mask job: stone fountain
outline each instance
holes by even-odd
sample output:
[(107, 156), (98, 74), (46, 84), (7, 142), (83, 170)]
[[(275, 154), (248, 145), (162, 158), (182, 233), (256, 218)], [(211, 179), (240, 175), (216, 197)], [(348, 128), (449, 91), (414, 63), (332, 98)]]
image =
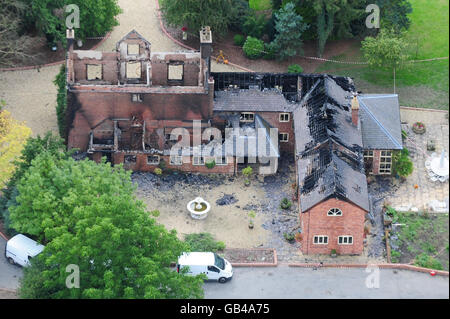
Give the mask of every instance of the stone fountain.
[(197, 219), (203, 219), (207, 217), (207, 213), (209, 212), (211, 207), (209, 203), (202, 198), (198, 197), (191, 201), (187, 204), (187, 208), (192, 218)]

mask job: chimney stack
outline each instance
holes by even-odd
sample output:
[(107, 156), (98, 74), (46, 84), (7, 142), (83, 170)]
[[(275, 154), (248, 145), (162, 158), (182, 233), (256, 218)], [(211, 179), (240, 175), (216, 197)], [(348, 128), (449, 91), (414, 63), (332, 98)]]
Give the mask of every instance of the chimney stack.
[(66, 32), (67, 46), (69, 53), (69, 54), (73, 53), (73, 49), (74, 45), (75, 34), (73, 29), (67, 29)]
[(354, 92), (353, 97), (351, 104), (352, 119), (352, 123), (354, 126), (358, 126), (359, 107), (359, 103), (356, 92), (355, 94)]
[(200, 31), (200, 48), (201, 58), (207, 60), (208, 66), (208, 74), (212, 73), (211, 72), (211, 65), (212, 43), (212, 34), (211, 30), (209, 26), (204, 26)]

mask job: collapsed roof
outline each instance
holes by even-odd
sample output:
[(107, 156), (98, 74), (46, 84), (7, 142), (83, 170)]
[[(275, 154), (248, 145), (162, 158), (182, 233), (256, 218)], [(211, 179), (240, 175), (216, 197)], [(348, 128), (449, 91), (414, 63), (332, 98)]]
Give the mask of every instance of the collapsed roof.
[(298, 176), (300, 192), (300, 208), (303, 213), (322, 201), (332, 197), (350, 201), (365, 210), (369, 211), (369, 206), (366, 176), (364, 170), (362, 140), (360, 128), (352, 124), (350, 103), (352, 94), (355, 90), (352, 81), (348, 78), (324, 76), (307, 89), (308, 93), (297, 106), (294, 111), (294, 119)]

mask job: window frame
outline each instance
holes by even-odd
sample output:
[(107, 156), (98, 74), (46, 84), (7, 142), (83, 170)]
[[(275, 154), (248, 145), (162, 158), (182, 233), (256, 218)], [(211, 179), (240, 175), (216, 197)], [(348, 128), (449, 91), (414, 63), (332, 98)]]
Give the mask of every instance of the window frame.
[[(195, 166), (201, 166), (205, 165), (206, 162), (205, 157), (201, 156), (192, 156), (192, 164)], [(195, 159), (200, 159), (200, 161), (196, 163)]]
[(365, 162), (371, 159), (372, 162), (371, 169), (368, 173), (371, 174), (373, 174), (373, 166), (374, 154), (374, 150), (364, 150), (363, 154), (364, 162)]
[[(334, 207), (334, 208), (329, 209), (327, 212), (327, 216), (334, 217), (339, 217), (343, 216), (343, 213), (341, 209), (337, 208)], [(340, 214), (335, 214), (338, 212), (340, 212)]]
[[(103, 80), (103, 65), (101, 64), (96, 64), (88, 63), (90, 64), (86, 64), (86, 80), (89, 81), (94, 81)], [(100, 68), (100, 72), (101, 76), (100, 78), (91, 79), (90, 80), (88, 76), (89, 74), (89, 67), (98, 67)]]
[[(126, 79), (131, 80), (138, 80), (142, 78), (142, 62), (140, 61), (127, 61), (126, 64), (126, 68), (125, 73)], [(135, 77), (129, 77), (129, 70), (128, 72), (129, 65), (133, 65), (134, 64), (138, 64), (139, 66), (138, 71), (139, 69), (139, 76), (136, 75)]]
[[(253, 112), (241, 112), (240, 115), (240, 122), (243, 123), (253, 123), (255, 119), (255, 113)], [(245, 119), (246, 115), (251, 116), (252, 119), (251, 120), (249, 119)]]
[[(228, 160), (227, 156), (218, 156), (214, 157), (214, 158), (216, 165), (223, 166), (229, 165), (228, 164)], [(220, 161), (216, 160), (219, 158), (220, 158)], [(224, 161), (221, 160), (224, 159)]]
[[(391, 175), (392, 173), (392, 164), (393, 164), (392, 160), (393, 152), (390, 150), (380, 150), (380, 158), (378, 170), (378, 174), (383, 175)], [(385, 154), (384, 156), (383, 153), (384, 152), (389, 153), (389, 155)], [(389, 159), (389, 161), (383, 161), (383, 159)], [(386, 166), (389, 165), (389, 167), (387, 170)], [(383, 165), (386, 167), (382, 168), (382, 166)]]
[[(342, 235), (338, 236), (338, 245), (353, 245), (353, 236), (351, 235)], [(346, 241), (348, 242), (344, 242), (344, 239), (348, 240)], [(342, 242), (339, 241), (342, 239)]]
[[(184, 64), (186, 64), (182, 61), (169, 61), (171, 62), (167, 63), (167, 82), (170, 83), (182, 83), (184, 80)], [(176, 78), (170, 78), (170, 74), (171, 74), (170, 70), (171, 66), (173, 67), (177, 67), (181, 66), (181, 79)]]
[[(133, 165), (137, 163), (137, 156), (132, 154), (128, 154), (124, 155), (124, 161), (123, 159), (124, 164), (131, 165)], [(127, 161), (126, 158), (133, 158), (135, 159), (131, 161)]]
[[(313, 244), (316, 245), (328, 245), (329, 241), (329, 236), (325, 235), (314, 235), (313, 238)], [(321, 238), (323, 242), (319, 242), (320, 240)], [(316, 238), (318, 239), (316, 243)], [(326, 238), (326, 243), (325, 241)]]
[[(279, 142), (284, 143), (285, 143), (289, 142), (289, 133), (284, 132), (280, 132), (279, 135)], [(280, 135), (281, 136), (285, 136), (288, 138), (284, 139), (281, 139)]]
[[(285, 113), (280, 113), (279, 116), (279, 122), (281, 122), (285, 123), (290, 122), (290, 113), (284, 112)], [(283, 115), (284, 116), (287, 116), (287, 119), (282, 120)]]
[[(142, 103), (143, 101), (143, 95), (139, 93), (132, 93), (131, 96), (131, 101), (134, 103)], [(133, 98), (137, 97), (137, 99), (136, 100)]]
[[(127, 55), (130, 56), (138, 56), (140, 52), (140, 45), (136, 43), (127, 43)], [(130, 49), (129, 51), (130, 46), (137, 46), (137, 53), (130, 53)]]
[[(170, 166), (171, 165), (175, 166), (179, 166), (183, 165), (183, 156), (181, 155), (176, 155), (172, 156), (172, 154), (169, 159)], [(174, 159), (177, 159), (177, 161), (174, 161)]]
[[(148, 155), (147, 158), (147, 165), (159, 165), (160, 161), (160, 156), (158, 155)], [(157, 163), (151, 162), (150, 164), (149, 160), (149, 157), (156, 157), (158, 159)]]

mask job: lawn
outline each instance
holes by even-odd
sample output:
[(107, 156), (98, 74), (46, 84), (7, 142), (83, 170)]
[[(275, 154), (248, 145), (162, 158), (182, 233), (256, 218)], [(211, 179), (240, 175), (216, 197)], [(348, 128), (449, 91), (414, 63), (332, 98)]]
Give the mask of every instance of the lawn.
[(249, 0), (249, 4), (250, 8), (258, 11), (263, 10), (268, 10), (272, 8), (271, 0)]
[(396, 247), (391, 252), (393, 262), (407, 263), (412, 262), (417, 265), (429, 268), (438, 268), (449, 269), (449, 223), (448, 214), (409, 213), (402, 213), (394, 212), (393, 224), (400, 224), (396, 230), (391, 233), (391, 245)]
[[(396, 77), (397, 93), (399, 94), (400, 104), (404, 106), (444, 109), (449, 109), (449, 60), (443, 60), (430, 62), (410, 63), (404, 68), (397, 71)], [(449, 19), (448, 15), (449, 5), (448, 0), (410, 0), (413, 7), (413, 12), (410, 16), (411, 20), (411, 26), (405, 36), (410, 46), (410, 57), (415, 60), (449, 56)], [(393, 93), (393, 73), (370, 69), (366, 66), (342, 64), (327, 62), (319, 67), (316, 71), (321, 73), (328, 72), (353, 77), (358, 89), (367, 93)], [(364, 61), (359, 49), (360, 45), (358, 41), (355, 41), (355, 46), (342, 55), (333, 57), (334, 60), (347, 61)]]

